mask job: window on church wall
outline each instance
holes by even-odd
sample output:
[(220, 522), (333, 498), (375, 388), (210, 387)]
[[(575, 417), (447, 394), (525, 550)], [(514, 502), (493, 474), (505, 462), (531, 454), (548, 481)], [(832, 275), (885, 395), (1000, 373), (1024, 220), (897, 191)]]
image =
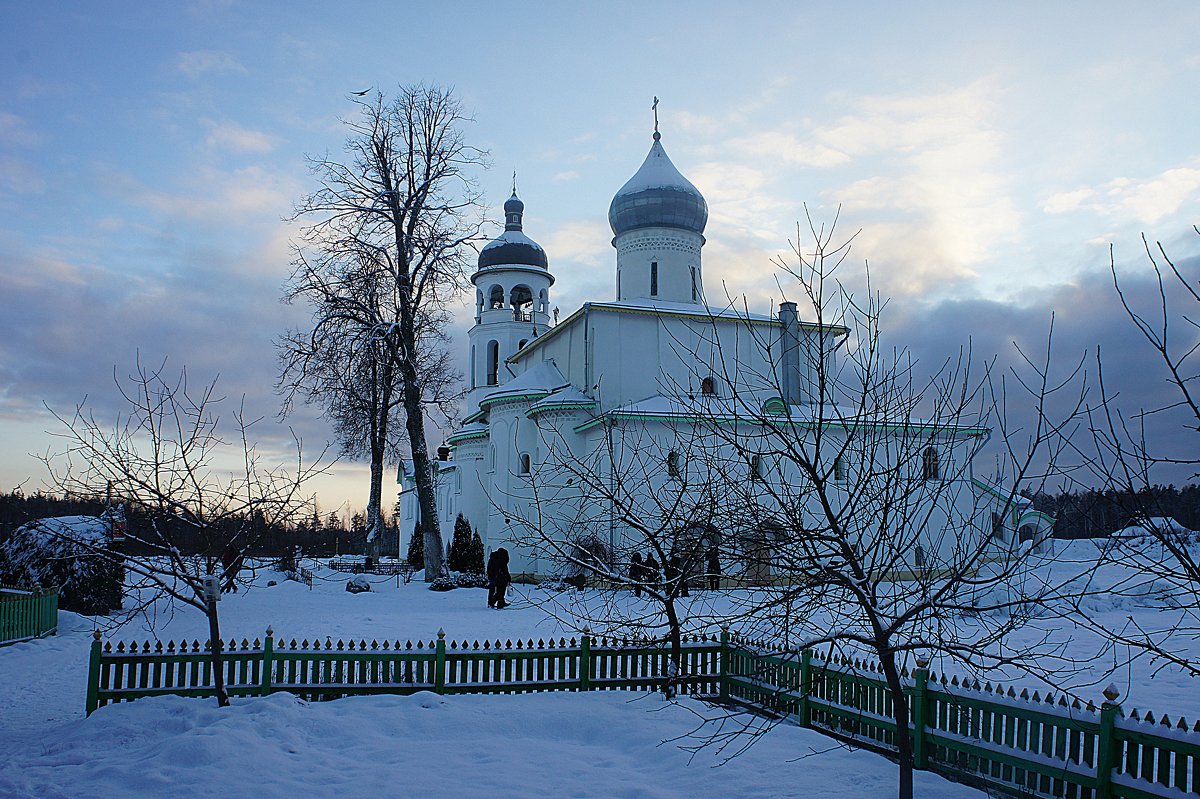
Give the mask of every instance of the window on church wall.
[(616, 283), (616, 293), (618, 302), (621, 298), (621, 273), (619, 268), (617, 272)]
[(486, 385), (493, 386), (498, 385), (499, 347), (498, 341), (494, 340), (488, 342), (487, 349), (487, 366), (486, 377), (487, 381)]
[(705, 396), (714, 396), (716, 393), (716, 386), (714, 378), (710, 377), (704, 377), (701, 382), (701, 394)]
[(750, 458), (749, 476), (751, 480), (762, 480), (764, 475), (764, 469), (761, 455), (755, 454)]
[(522, 453), (520, 456), (520, 473), (527, 475), (531, 473), (531, 456), (527, 453)]
[(922, 464), (922, 475), (924, 480), (928, 481), (940, 479), (940, 470), (938, 452), (931, 446), (925, 449), (923, 453)]
[(528, 340), (526, 339), (521, 339), (518, 344), (518, 348), (519, 350), (524, 348), (528, 342)]
[(658, 262), (651, 262), (650, 285), (650, 295), (653, 297), (658, 295)]
[(698, 292), (697, 271), (695, 266), (690, 267), (691, 281), (691, 297), (693, 302), (697, 301), (698, 297)]
[(922, 546), (918, 543), (915, 547), (914, 554), (914, 565), (919, 569), (924, 568), (926, 564), (926, 560), (925, 553)]
[(674, 451), (670, 451), (667, 456), (666, 463), (668, 476), (672, 478), (678, 478), (680, 475), (680, 457), (678, 452)]
[(470, 349), (470, 363), (469, 372), (470, 382), (469, 384), (472, 389), (477, 386), (477, 381), (476, 376), (477, 372), (476, 355), (476, 348), (473, 344)]
[(846, 462), (844, 456), (839, 456), (834, 460), (833, 475), (833, 479), (838, 482), (842, 482), (846, 480)]

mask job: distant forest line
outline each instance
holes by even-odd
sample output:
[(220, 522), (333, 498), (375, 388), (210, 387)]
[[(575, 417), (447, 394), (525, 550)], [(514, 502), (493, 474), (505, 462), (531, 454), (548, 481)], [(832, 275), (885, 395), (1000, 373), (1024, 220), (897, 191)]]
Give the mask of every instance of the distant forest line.
[[(1104, 537), (1131, 524), (1140, 515), (1171, 517), (1190, 530), (1200, 530), (1200, 485), (1172, 486), (1152, 486), (1139, 492), (1086, 490), (1075, 492), (1025, 494), (1038, 509), (1055, 517), (1054, 537), (1066, 539)], [(315, 511), (296, 526), (271, 526), (256, 520), (260, 530), (248, 555), (279, 556), (291, 547), (299, 546), (306, 555), (326, 557), (341, 554), (361, 554), (365, 552), (366, 519), (363, 513), (353, 513), (348, 525), (334, 512), (322, 517)], [(20, 525), (39, 518), (78, 515), (101, 515), (105, 506), (104, 498), (66, 498), (40, 493), (28, 495), (16, 491), (0, 494), (0, 544)], [(384, 515), (383, 555), (397, 555), (398, 537), (396, 515)], [(175, 522), (179, 547), (186, 552), (203, 551), (202, 539), (185, 525)], [(134, 507), (127, 513), (130, 533), (151, 522), (147, 513)], [(127, 544), (131, 554), (135, 554), (136, 544)]]
[[(315, 510), (299, 524), (292, 526), (269, 525), (261, 519), (241, 520), (230, 524), (254, 524), (257, 528), (252, 538), (256, 542), (246, 553), (252, 556), (279, 556), (298, 545), (305, 555), (325, 557), (340, 554), (363, 554), (366, 546), (366, 516), (361, 513), (352, 514), (348, 525), (334, 512), (323, 517)], [(29, 495), (16, 491), (0, 494), (0, 543), (4, 542), (20, 526), (36, 519), (74, 515), (98, 516), (104, 512), (105, 498), (63, 497), (40, 493)], [(168, 519), (165, 523), (173, 526), (172, 537), (182, 551), (195, 554), (204, 551), (204, 541), (193, 528), (174, 519)], [(384, 513), (385, 531), (382, 555), (396, 555), (398, 538), (395, 517)], [(150, 515), (141, 508), (127, 508), (127, 525), (131, 535), (135, 536), (139, 527), (151, 524)], [(139, 551), (135, 541), (126, 541), (125, 550), (131, 554), (148, 554)]]
[(1105, 537), (1134, 523), (1141, 517), (1171, 517), (1190, 530), (1200, 530), (1200, 485), (1187, 485), (1182, 487), (1155, 485), (1136, 492), (1112, 490), (1085, 490), (1074, 492), (1024, 494), (1032, 501), (1035, 508), (1055, 517), (1054, 537), (1068, 539)]

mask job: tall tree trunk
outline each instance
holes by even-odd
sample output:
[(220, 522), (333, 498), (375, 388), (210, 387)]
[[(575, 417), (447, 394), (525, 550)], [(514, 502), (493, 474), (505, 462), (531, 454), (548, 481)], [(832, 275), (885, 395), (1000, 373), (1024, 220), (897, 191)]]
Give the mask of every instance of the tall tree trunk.
[[(444, 548), (438, 524), (435, 485), (424, 430), (424, 419), (419, 390), (420, 384), (416, 374), (415, 364), (412, 358), (404, 358), (399, 365), (405, 389), (403, 399), (406, 422), (406, 430), (410, 443), (419, 510), (419, 521), (424, 539), (425, 579), (429, 583), (444, 573)], [(401, 336), (405, 335), (405, 327), (411, 328), (411, 324), (406, 325), (402, 322)], [(409, 353), (415, 349), (408, 346)]]
[(895, 738), (898, 750), (899, 774), (898, 799), (913, 799), (913, 789), (914, 754), (911, 736), (907, 732), (909, 728), (909, 705), (904, 692), (895, 658), (895, 653), (887, 650), (879, 652), (880, 662), (883, 668), (889, 692), (893, 701), (893, 717), (897, 727), (897, 734)]

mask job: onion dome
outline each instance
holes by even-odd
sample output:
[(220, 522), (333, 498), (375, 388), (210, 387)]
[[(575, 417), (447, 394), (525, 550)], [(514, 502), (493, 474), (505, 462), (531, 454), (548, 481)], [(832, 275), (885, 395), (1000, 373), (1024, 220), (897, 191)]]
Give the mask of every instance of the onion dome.
[(505, 221), (505, 232), (482, 248), (478, 258), (478, 269), (502, 265), (518, 265), (535, 266), (548, 270), (548, 259), (542, 247), (522, 232), (522, 221), (524, 204), (517, 196), (514, 189), (513, 195), (504, 203)]
[(674, 166), (661, 144), (659, 132), (655, 131), (650, 152), (637, 172), (615, 195), (609, 208), (609, 223), (615, 235), (642, 228), (653, 227), (678, 228), (702, 234), (706, 225), (708, 213), (707, 203), (699, 191)]

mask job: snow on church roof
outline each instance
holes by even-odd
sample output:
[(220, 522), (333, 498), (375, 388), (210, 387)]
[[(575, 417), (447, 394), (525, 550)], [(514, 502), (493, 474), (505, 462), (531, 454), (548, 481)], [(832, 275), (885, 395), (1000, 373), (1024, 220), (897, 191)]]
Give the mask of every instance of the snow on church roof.
[(523, 373), (487, 394), (480, 400), (480, 407), (502, 400), (526, 396), (540, 398), (568, 385), (568, 381), (562, 375), (553, 360), (547, 359), (538, 363)]
[(651, 148), (643, 164), (615, 195), (609, 208), (609, 222), (615, 235), (644, 227), (676, 227), (702, 234), (708, 218), (708, 206), (702, 194), (681, 174), (668, 157), (656, 130)]
[(532, 405), (527, 415), (532, 416), (551, 409), (568, 409), (572, 408), (589, 409), (596, 407), (595, 401), (573, 386), (568, 385), (546, 396)]

